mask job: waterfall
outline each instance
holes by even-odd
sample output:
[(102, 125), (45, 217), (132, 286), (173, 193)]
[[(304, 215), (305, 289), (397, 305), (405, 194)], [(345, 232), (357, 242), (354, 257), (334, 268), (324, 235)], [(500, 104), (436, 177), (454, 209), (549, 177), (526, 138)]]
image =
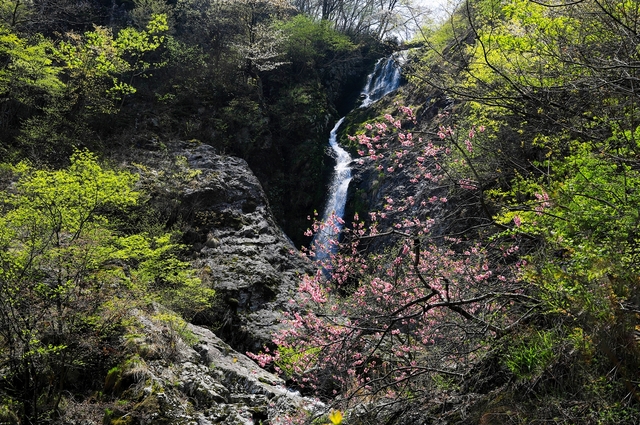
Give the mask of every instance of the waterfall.
[(337, 141), (337, 132), (340, 126), (346, 117), (342, 117), (335, 125), (331, 131), (329, 139), (329, 143), (332, 153), (336, 160), (329, 190), (329, 197), (322, 216), (323, 227), (315, 236), (312, 243), (316, 250), (316, 259), (319, 260), (326, 258), (329, 252), (335, 252), (335, 243), (342, 228), (341, 220), (344, 214), (347, 198), (348, 187), (351, 180), (351, 169), (350, 164), (352, 159), (348, 152), (341, 147)]
[[(335, 125), (331, 131), (329, 141), (332, 156), (337, 160), (333, 173), (327, 203), (323, 212), (322, 219), (323, 226), (316, 234), (312, 242), (312, 246), (316, 252), (316, 260), (323, 260), (331, 253), (335, 253), (339, 234), (342, 229), (342, 221), (347, 200), (348, 187), (351, 180), (351, 165), (352, 159), (347, 151), (340, 147), (337, 141), (337, 132), (346, 117), (342, 117)], [(368, 75), (366, 84), (361, 94), (364, 100), (360, 107), (367, 107), (399, 87), (401, 79), (400, 62), (404, 57), (400, 52), (389, 57), (378, 60), (372, 73)]]
[(388, 57), (379, 59), (376, 64), (372, 73), (368, 75), (366, 84), (361, 94), (363, 100), (360, 106), (362, 108), (369, 106), (387, 94), (395, 90), (399, 87), (401, 79), (401, 63), (405, 60), (404, 52), (398, 52)]

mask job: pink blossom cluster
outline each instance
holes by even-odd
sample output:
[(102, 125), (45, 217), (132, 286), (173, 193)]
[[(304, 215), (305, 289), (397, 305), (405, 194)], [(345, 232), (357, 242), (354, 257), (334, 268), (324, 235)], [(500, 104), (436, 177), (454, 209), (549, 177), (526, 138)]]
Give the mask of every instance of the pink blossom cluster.
[(538, 203), (535, 208), (535, 210), (538, 215), (542, 215), (544, 210), (550, 207), (551, 205), (549, 198), (549, 195), (545, 192), (544, 191), (541, 193), (536, 193), (534, 194), (538, 202)]
[[(500, 293), (517, 293), (516, 269), (507, 262), (492, 266), (491, 251), (477, 244), (461, 251), (456, 247), (463, 241), (453, 238), (446, 239), (452, 246), (429, 244), (422, 245), (414, 238), (406, 238), (391, 257), (381, 254), (371, 255), (361, 252), (360, 243), (372, 235), (362, 222), (355, 222), (339, 253), (313, 275), (304, 277), (298, 289), (300, 296), (296, 304), (298, 310), (288, 314), (283, 327), (273, 340), (281, 349), (292, 350), (299, 354), (293, 359), (289, 358), (288, 371), (300, 387), (321, 391), (330, 384), (335, 392), (354, 396), (374, 393), (383, 388), (391, 394), (411, 384), (414, 379), (435, 369), (454, 372), (454, 365), (480, 353), (483, 347), (481, 342), (467, 340), (465, 334), (474, 328), (476, 332), (510, 324), (512, 320), (506, 303), (501, 301)], [(262, 365), (282, 362), (279, 352), (265, 352), (251, 356)], [(407, 229), (424, 225), (419, 221), (405, 219), (400, 228)], [(374, 220), (381, 215), (372, 213)]]
[[(340, 394), (343, 400), (355, 401), (372, 396), (393, 398), (400, 392), (410, 391), (421, 376), (435, 373), (457, 375), (459, 366), (477, 358), (487, 349), (483, 339), (517, 322), (519, 316), (513, 311), (514, 301), (524, 296), (518, 277), (525, 262), (516, 258), (519, 254), (518, 240), (493, 242), (486, 246), (474, 245), (454, 237), (432, 238), (435, 219), (413, 217), (405, 213), (412, 207), (448, 203), (448, 197), (434, 195), (422, 201), (409, 194), (403, 199), (385, 198), (382, 211), (368, 211), (366, 224), (358, 215), (345, 231), (337, 252), (324, 247), (315, 247), (305, 251), (312, 259), (320, 248), (332, 253), (319, 262), (316, 273), (302, 278), (295, 298), (279, 332), (273, 338), (279, 350), (250, 355), (262, 365), (271, 364), (302, 388), (310, 388), (329, 397)], [(455, 136), (453, 127), (441, 126), (438, 131), (439, 144), (424, 140), (401, 128), (403, 121), (414, 123), (416, 118), (410, 107), (399, 107), (403, 120), (386, 114), (383, 121), (366, 124), (364, 133), (349, 138), (358, 143), (360, 156), (382, 172), (395, 173), (408, 168), (405, 161), (413, 160), (411, 182), (445, 183), (468, 190), (480, 190), (479, 182), (467, 176), (453, 178), (443, 159), (453, 151), (443, 142)], [(369, 253), (365, 248), (367, 242), (388, 234), (396, 235), (400, 242), (383, 253)], [(316, 215), (306, 235), (311, 236), (339, 222), (337, 217), (328, 223), (319, 223)], [(474, 150), (472, 141), (485, 127), (479, 126), (471, 128), (465, 141), (466, 153)], [(538, 199), (542, 208), (548, 208), (549, 197), (543, 192)], [(297, 354), (283, 357), (284, 352)]]

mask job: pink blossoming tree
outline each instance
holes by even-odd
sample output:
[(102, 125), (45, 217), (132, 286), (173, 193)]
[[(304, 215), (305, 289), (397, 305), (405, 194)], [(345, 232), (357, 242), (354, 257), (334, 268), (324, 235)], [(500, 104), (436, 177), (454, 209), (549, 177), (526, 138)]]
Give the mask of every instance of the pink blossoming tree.
[[(286, 318), (286, 326), (273, 340), (279, 349), (252, 356), (263, 365), (273, 362), (276, 368), (302, 388), (310, 389), (345, 409), (358, 405), (382, 409), (391, 404), (419, 396), (439, 379), (461, 379), (488, 350), (487, 338), (500, 338), (506, 334), (535, 308), (537, 302), (528, 295), (520, 282), (517, 237), (492, 239), (484, 245), (466, 242), (459, 237), (434, 235), (432, 231), (438, 222), (424, 214), (413, 216), (408, 212), (416, 210), (416, 197), (408, 196), (404, 199), (386, 198), (382, 210), (369, 212), (365, 221), (356, 214), (350, 227), (345, 230), (337, 252), (318, 262), (317, 273), (302, 279), (292, 311)], [(457, 190), (482, 191), (479, 177), (473, 167), (473, 138), (485, 129), (479, 127), (471, 129), (461, 143), (452, 127), (440, 127), (433, 141), (424, 140), (402, 129), (402, 120), (386, 114), (384, 121), (366, 125), (366, 132), (350, 138), (359, 144), (360, 162), (386, 173), (409, 173), (411, 183), (427, 182), (435, 187), (447, 186)], [(418, 210), (428, 211), (435, 204), (444, 204), (449, 201), (446, 196), (434, 196), (419, 203)], [(392, 237), (395, 243), (373, 252), (366, 247), (373, 240)], [(315, 246), (305, 253), (315, 259), (317, 249), (331, 252), (330, 247)], [(403, 107), (404, 121), (411, 123), (414, 119), (412, 109)], [(320, 232), (327, 224), (315, 220), (309, 233)]]

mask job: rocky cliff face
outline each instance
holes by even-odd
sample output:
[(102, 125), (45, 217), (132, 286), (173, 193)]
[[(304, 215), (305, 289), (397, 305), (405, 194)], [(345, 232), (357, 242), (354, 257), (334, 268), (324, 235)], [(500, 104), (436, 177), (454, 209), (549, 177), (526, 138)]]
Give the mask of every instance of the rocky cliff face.
[(310, 264), (304, 259), (277, 225), (270, 211), (267, 200), (257, 179), (242, 159), (218, 156), (208, 147), (204, 145), (184, 152), (189, 166), (202, 172), (195, 186), (185, 191), (184, 202), (192, 212), (200, 240), (194, 246), (197, 267), (210, 271), (213, 284), (227, 310), (223, 316), (219, 310), (198, 318), (202, 323), (216, 326), (219, 335), (235, 347), (255, 351), (261, 348), (263, 344), (270, 341), (270, 335), (278, 326), (279, 312), (287, 309), (289, 300), (295, 296), (300, 276), (309, 270)]
[[(65, 417), (59, 422), (68, 425), (95, 425), (101, 422), (105, 425), (209, 425), (213, 424), (250, 425), (265, 423), (278, 424), (287, 416), (302, 408), (312, 411), (322, 409), (324, 405), (286, 389), (282, 379), (259, 368), (251, 359), (237, 352), (207, 329), (189, 324), (178, 330), (158, 318), (164, 313), (162, 306), (156, 306), (155, 314), (150, 315), (135, 311), (134, 316), (141, 332), (130, 338), (126, 350), (135, 353), (120, 365), (110, 371), (106, 379), (102, 396), (79, 403), (71, 403), (66, 408)], [(104, 396), (111, 397), (109, 402), (104, 402)]]
[(277, 225), (271, 213), (267, 199), (259, 182), (244, 160), (234, 157), (219, 155), (208, 145), (183, 142), (168, 146), (165, 152), (156, 151), (145, 154), (144, 162), (150, 168), (161, 170), (173, 170), (170, 185), (154, 194), (160, 204), (171, 204), (171, 214), (187, 228), (184, 239), (191, 249), (194, 266), (201, 271), (201, 277), (216, 290), (218, 303), (213, 309), (198, 314), (192, 322), (214, 329), (219, 336), (239, 351), (257, 351), (270, 341), (270, 335), (279, 325), (279, 312), (287, 310), (290, 299), (296, 295), (299, 277), (310, 270), (310, 264), (294, 247), (290, 240)]

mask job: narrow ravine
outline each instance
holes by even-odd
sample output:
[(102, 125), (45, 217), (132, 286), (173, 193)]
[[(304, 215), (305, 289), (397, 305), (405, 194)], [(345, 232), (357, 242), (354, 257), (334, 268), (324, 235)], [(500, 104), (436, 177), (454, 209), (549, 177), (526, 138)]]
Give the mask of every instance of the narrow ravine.
[[(342, 228), (342, 221), (347, 200), (347, 193), (352, 176), (351, 171), (351, 165), (352, 159), (348, 152), (339, 145), (337, 139), (337, 132), (346, 117), (342, 117), (335, 125), (331, 131), (329, 139), (329, 145), (331, 149), (331, 155), (337, 160), (332, 176), (328, 194), (327, 203), (323, 211), (321, 222), (325, 224), (314, 237), (312, 244), (316, 253), (315, 260), (322, 260), (337, 250), (337, 241)], [(396, 90), (401, 82), (401, 65), (404, 58), (404, 52), (398, 52), (388, 57), (378, 60), (372, 72), (368, 75), (366, 84), (361, 93), (362, 103), (359, 108), (368, 107), (386, 95)]]

